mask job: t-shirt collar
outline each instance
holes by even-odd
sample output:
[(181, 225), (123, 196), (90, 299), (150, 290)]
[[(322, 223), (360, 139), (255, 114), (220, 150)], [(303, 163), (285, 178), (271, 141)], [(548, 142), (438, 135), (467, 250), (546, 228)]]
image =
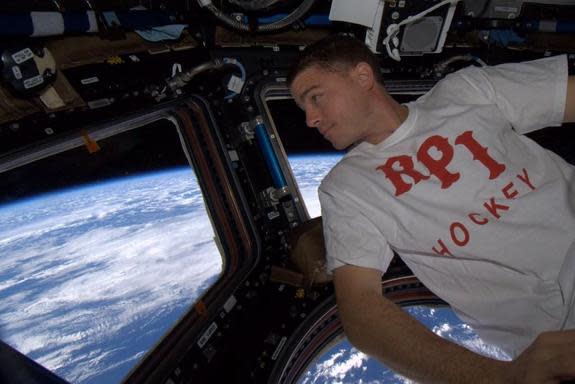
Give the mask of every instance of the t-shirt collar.
[(368, 142), (364, 141), (358, 144), (351, 148), (349, 152), (356, 151), (354, 150), (366, 151), (381, 150), (385, 148), (389, 147), (393, 145), (405, 137), (413, 127), (415, 123), (417, 116), (417, 110), (412, 102), (409, 102), (404, 104), (408, 109), (408, 113), (407, 117), (403, 123), (389, 136), (378, 144), (372, 144)]

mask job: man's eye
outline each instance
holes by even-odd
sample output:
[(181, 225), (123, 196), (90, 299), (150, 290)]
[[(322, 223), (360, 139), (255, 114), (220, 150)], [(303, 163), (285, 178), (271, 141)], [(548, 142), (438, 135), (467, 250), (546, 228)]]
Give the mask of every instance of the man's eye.
[(321, 95), (315, 95), (311, 96), (311, 99), (314, 104), (317, 104), (319, 101), (321, 97)]

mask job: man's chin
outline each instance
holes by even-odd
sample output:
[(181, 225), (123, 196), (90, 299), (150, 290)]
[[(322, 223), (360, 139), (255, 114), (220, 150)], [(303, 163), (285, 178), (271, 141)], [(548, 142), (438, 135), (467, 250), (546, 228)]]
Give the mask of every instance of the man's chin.
[(332, 141), (328, 139), (325, 140), (328, 140), (334, 149), (339, 150), (341, 150), (338, 147), (337, 143), (335, 143)]
[(324, 136), (324, 139), (330, 142), (330, 143), (335, 150), (340, 151), (344, 150), (352, 145), (354, 143), (348, 143), (340, 141), (335, 141), (331, 138), (327, 137)]
[(339, 151), (346, 149), (349, 145), (347, 145), (344, 143), (340, 143), (329, 140), (332, 145), (334, 148), (335, 149)]

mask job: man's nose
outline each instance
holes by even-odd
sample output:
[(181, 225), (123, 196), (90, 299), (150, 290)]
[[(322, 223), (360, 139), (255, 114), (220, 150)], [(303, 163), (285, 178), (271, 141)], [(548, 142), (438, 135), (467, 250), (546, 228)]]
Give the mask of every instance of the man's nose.
[(318, 112), (315, 108), (308, 108), (306, 111), (306, 123), (309, 127), (313, 128), (317, 128), (321, 120), (320, 118), (320, 114)]

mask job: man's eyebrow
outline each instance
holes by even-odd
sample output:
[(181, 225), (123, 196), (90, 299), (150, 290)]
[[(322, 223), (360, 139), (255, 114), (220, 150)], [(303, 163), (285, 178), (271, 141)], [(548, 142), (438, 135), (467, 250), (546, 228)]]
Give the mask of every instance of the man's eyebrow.
[(296, 102), (303, 102), (308, 94), (315, 89), (320, 87), (317, 85), (312, 85), (312, 86), (308, 88), (301, 94), (299, 98), (301, 100), (297, 101), (296, 99)]

